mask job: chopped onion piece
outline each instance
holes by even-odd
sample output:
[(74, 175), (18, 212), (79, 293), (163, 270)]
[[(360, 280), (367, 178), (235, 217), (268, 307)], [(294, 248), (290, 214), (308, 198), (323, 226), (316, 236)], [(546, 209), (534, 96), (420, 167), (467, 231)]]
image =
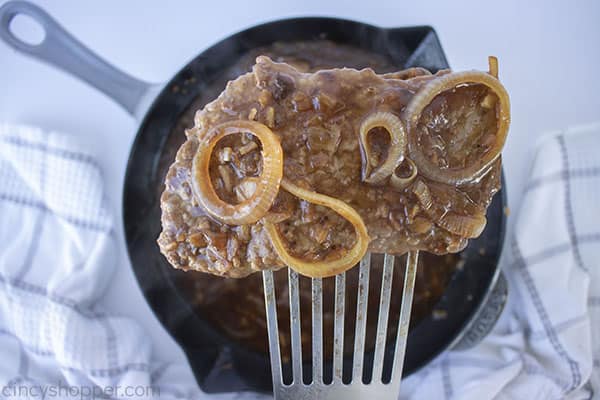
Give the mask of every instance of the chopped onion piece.
[(468, 238), (475, 238), (480, 235), (485, 227), (487, 221), (485, 215), (462, 215), (451, 212), (447, 212), (440, 220), (436, 221), (436, 224), (451, 233)]
[(433, 204), (433, 201), (431, 193), (427, 185), (422, 181), (418, 180), (415, 184), (412, 190), (424, 210), (427, 210), (431, 208)]

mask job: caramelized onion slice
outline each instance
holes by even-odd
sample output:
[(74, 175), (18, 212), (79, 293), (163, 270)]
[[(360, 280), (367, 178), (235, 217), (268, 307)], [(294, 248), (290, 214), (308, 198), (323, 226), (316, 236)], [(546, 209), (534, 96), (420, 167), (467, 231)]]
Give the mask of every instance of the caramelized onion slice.
[(488, 59), (489, 69), (488, 73), (494, 77), (494, 78), (498, 79), (498, 73), (499, 69), (498, 65), (498, 61), (497, 57), (493, 56), (489, 56)]
[(418, 173), (418, 169), (412, 160), (408, 158), (405, 158), (404, 161), (409, 165), (410, 169), (410, 175), (406, 177), (396, 175), (396, 171), (395, 169), (390, 178), (390, 183), (393, 188), (400, 190), (406, 188), (416, 177)]
[(436, 222), (436, 224), (451, 233), (468, 238), (475, 238), (480, 235), (485, 227), (487, 221), (485, 215), (460, 215), (455, 213), (449, 212)]
[[(490, 73), (474, 71), (451, 73), (431, 80), (413, 98), (405, 110), (406, 124), (408, 133), (408, 152), (422, 175), (432, 180), (447, 184), (459, 185), (476, 179), (484, 173), (487, 167), (498, 158), (505, 142), (510, 122), (510, 106), (508, 94), (503, 86), (492, 74), (497, 74), (497, 62), (494, 67), (494, 61), (490, 58)], [(417, 128), (422, 112), (436, 97), (444, 92), (465, 84), (480, 84), (485, 86), (498, 97), (496, 113), (497, 121), (497, 130), (492, 148), (482, 156), (476, 164), (457, 169), (443, 169), (431, 161), (423, 152), (418, 142)]]
[[(359, 129), (359, 136), (361, 148), (364, 156), (363, 181), (370, 183), (379, 183), (391, 175), (396, 167), (403, 159), (406, 147), (406, 135), (404, 127), (400, 119), (392, 113), (379, 111), (368, 116), (362, 123)], [(390, 145), (386, 159), (380, 166), (373, 171), (370, 158), (371, 156), (371, 151), (368, 139), (368, 135), (371, 130), (379, 127), (384, 128), (388, 133), (390, 137)]]
[(303, 275), (316, 278), (334, 276), (351, 268), (363, 258), (367, 250), (370, 239), (364, 222), (358, 213), (351, 207), (343, 201), (299, 187), (283, 178), (281, 182), (281, 187), (295, 196), (311, 203), (321, 205), (330, 208), (350, 222), (354, 226), (356, 234), (356, 240), (352, 248), (341, 258), (327, 261), (306, 261), (292, 255), (288, 251), (275, 224), (267, 218), (263, 219), (264, 226), (276, 252), (283, 262), (294, 270)]
[(433, 199), (430, 191), (428, 187), (422, 180), (418, 180), (413, 187), (412, 190), (424, 210), (428, 210), (432, 207), (433, 203)]
[[(241, 225), (254, 223), (263, 217), (271, 206), (277, 195), (283, 174), (283, 152), (278, 138), (266, 125), (253, 121), (238, 120), (223, 123), (214, 127), (201, 137), (197, 152), (194, 157), (192, 169), (192, 186), (194, 194), (199, 202), (210, 215), (224, 223), (232, 225)], [(215, 191), (210, 178), (209, 170), (211, 155), (218, 141), (226, 136), (246, 132), (250, 133), (258, 138), (262, 145), (262, 174), (257, 178), (254, 192), (247, 198), (238, 204), (230, 204), (220, 199)]]

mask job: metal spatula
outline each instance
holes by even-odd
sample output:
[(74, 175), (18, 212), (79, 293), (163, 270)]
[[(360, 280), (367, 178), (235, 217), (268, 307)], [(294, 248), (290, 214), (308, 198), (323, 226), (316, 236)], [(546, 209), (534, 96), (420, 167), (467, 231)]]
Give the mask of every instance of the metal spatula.
[(263, 279), (274, 395), (275, 399), (362, 399), (366, 398), (381, 399), (397, 399), (399, 394), (414, 291), (418, 257), (418, 251), (408, 253), (404, 278), (403, 294), (390, 383), (384, 383), (382, 378), (394, 263), (394, 256), (385, 255), (376, 337), (372, 380), (367, 384), (363, 383), (363, 373), (369, 281), (371, 257), (368, 253), (360, 263), (352, 377), (350, 384), (342, 382), (346, 277), (345, 273), (335, 276), (335, 308), (333, 352), (333, 381), (327, 384), (323, 381), (323, 314), (322, 278), (312, 278), (312, 382), (308, 384), (303, 383), (299, 294), (299, 277), (295, 271), (289, 268), (288, 276), (290, 311), (292, 378), (291, 384), (285, 384), (283, 380), (275, 288), (272, 271), (263, 271)]

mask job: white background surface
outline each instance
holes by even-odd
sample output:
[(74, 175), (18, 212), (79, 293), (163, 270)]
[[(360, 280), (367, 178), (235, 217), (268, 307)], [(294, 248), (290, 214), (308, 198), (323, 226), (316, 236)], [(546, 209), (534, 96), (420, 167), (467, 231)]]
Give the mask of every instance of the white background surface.
[[(234, 1), (209, 3), (196, 1), (158, 2), (113, 0), (100, 2), (42, 1), (37, 2), (86, 45), (118, 67), (139, 78), (154, 82), (166, 81), (189, 60), (210, 45), (237, 31), (257, 23), (283, 17), (315, 15), (344, 17), (387, 27), (428, 24), (436, 29), (451, 66), (455, 69), (486, 69), (487, 55), (494, 54), (500, 59), (500, 77), (511, 95), (513, 123), (504, 154), (504, 167), (507, 175), (509, 203), (513, 212), (518, 209), (524, 182), (528, 173), (534, 144), (544, 133), (576, 124), (584, 124), (600, 119), (600, 1), (545, 2), (501, 1), (406, 2), (305, 0), (301, 1)], [(0, 42), (0, 121), (28, 123), (77, 135), (94, 147), (103, 169), (110, 203), (119, 222), (123, 176), (130, 146), (138, 123), (107, 97), (70, 76), (19, 54)], [(117, 279), (106, 295), (105, 306), (118, 313), (133, 316), (143, 324), (154, 341), (159, 358), (173, 360), (184, 356), (151, 313), (134, 279), (119, 228), (119, 252), (120, 266)], [(29, 25), (20, 24), (24, 31)]]

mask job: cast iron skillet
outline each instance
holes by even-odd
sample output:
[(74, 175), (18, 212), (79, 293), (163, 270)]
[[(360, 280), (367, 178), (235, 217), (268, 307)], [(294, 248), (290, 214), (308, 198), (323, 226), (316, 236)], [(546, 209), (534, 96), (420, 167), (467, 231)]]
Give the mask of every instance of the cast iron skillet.
[[(300, 18), (277, 21), (253, 27), (226, 38), (198, 55), (187, 64), (165, 85), (151, 85), (126, 75), (99, 58), (66, 32), (46, 13), (36, 6), (25, 2), (6, 2), (0, 9), (0, 37), (15, 49), (53, 65), (84, 80), (122, 105), (124, 109), (141, 122), (129, 158), (123, 192), (123, 222), (129, 255), (139, 284), (149, 304), (166, 329), (182, 347), (203, 390), (209, 392), (237, 391), (244, 390), (267, 391), (272, 387), (268, 357), (242, 348), (222, 337), (198, 315), (175, 287), (175, 283), (185, 273), (172, 269), (159, 252), (155, 241), (160, 231), (159, 198), (166, 168), (174, 158), (174, 151), (184, 139), (183, 131), (174, 128), (179, 118), (192, 102), (211, 84), (229, 79), (224, 71), (249, 50), (278, 41), (328, 39), (338, 43), (352, 45), (385, 55), (400, 69), (416, 66), (425, 67), (433, 72), (449, 67), (434, 30), (430, 27), (384, 29), (352, 21), (330, 18)], [(410, 329), (404, 374), (410, 374), (447, 348), (468, 348), (480, 340), (493, 326), (503, 307), (507, 289), (497, 265), (504, 238), (505, 218), (503, 210), (506, 201), (503, 193), (496, 196), (488, 211), (488, 225), (479, 239), (472, 241), (465, 251), (466, 265), (455, 274), (436, 308), (447, 310), (448, 318), (436, 320), (429, 316)], [(45, 39), (38, 45), (25, 44), (8, 30), (10, 22), (17, 14), (26, 14), (38, 22), (45, 30)]]

